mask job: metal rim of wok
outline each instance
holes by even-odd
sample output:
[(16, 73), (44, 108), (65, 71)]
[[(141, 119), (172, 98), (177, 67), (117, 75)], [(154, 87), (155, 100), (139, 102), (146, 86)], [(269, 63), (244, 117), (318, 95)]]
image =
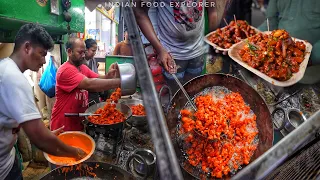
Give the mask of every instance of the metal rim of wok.
[[(70, 166), (69, 165), (70, 170), (67, 172), (62, 173), (62, 168), (64, 167), (59, 167), (51, 171), (39, 179), (42, 180), (58, 180), (63, 179), (61, 180), (68, 179), (88, 179), (90, 178), (95, 179), (99, 178), (100, 179), (119, 179), (132, 180), (136, 179), (132, 174), (125, 170), (124, 170), (117, 166), (106, 163), (100, 162), (84, 162), (78, 165)], [(87, 173), (86, 175), (84, 171), (80, 171), (75, 169), (80, 165), (81, 165), (81, 169), (85, 169), (85, 167), (93, 167), (92, 172), (96, 174), (95, 178), (91, 176)], [(100, 166), (96, 168), (96, 165)]]
[[(130, 125), (134, 127), (135, 127), (138, 126), (136, 127), (144, 126), (148, 124), (146, 117), (146, 115), (135, 115), (131, 114), (133, 115), (129, 118), (128, 118), (126, 122)], [(127, 105), (131, 110), (132, 112), (132, 106), (140, 104), (144, 106), (143, 104), (143, 100), (137, 99), (125, 99), (120, 102), (122, 104), (123, 104)]]
[[(85, 118), (87, 119), (83, 122), (88, 126), (93, 126), (97, 128), (101, 127), (102, 128), (115, 128), (122, 127), (124, 123), (125, 122), (132, 116), (132, 112), (130, 107), (124, 104), (118, 103), (116, 105), (116, 109), (117, 109), (124, 114), (125, 118), (126, 119), (122, 122), (117, 123), (113, 124), (104, 124), (106, 125), (100, 124), (96, 124), (91, 122), (87, 116)], [(104, 107), (104, 104), (105, 106), (106, 102), (101, 102), (96, 104), (95, 104), (89, 107), (85, 112), (86, 113), (93, 113), (98, 109)]]
[[(250, 163), (256, 159), (270, 148), (272, 147), (273, 141), (273, 122), (268, 108), (265, 102), (261, 96), (250, 86), (238, 78), (231, 75), (221, 74), (206, 74), (194, 78), (189, 81), (183, 85), (186, 90), (191, 98), (192, 98), (197, 94), (201, 92), (206, 88), (216, 86), (221, 86), (226, 88), (233, 92), (239, 92), (245, 101), (250, 107), (257, 117), (257, 123), (259, 143), (257, 148), (252, 157)], [(179, 122), (179, 118), (180, 110), (187, 104), (187, 100), (181, 90), (178, 90), (174, 95), (172, 99), (169, 104), (167, 115), (167, 124), (170, 136), (181, 167), (190, 175), (195, 178), (199, 179), (207, 176), (200, 172), (196, 172), (194, 167), (187, 162), (184, 158), (177, 138), (176, 137), (177, 126)], [(231, 176), (229, 173), (228, 176), (223, 176), (223, 178), (230, 178)], [(213, 176), (207, 179), (215, 179)], [(240, 170), (236, 171), (239, 172)]]

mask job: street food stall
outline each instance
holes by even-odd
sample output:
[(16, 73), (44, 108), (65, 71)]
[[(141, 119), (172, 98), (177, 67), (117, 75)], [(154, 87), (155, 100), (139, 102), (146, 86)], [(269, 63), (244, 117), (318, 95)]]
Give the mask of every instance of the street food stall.
[[(263, 179), (267, 177), (271, 179), (281, 175), (281, 171), (290, 173), (289, 168), (305, 157), (311, 157), (300, 166), (310, 162), (308, 167), (315, 171), (300, 175), (298, 171), (293, 172), (294, 177), (318, 177), (319, 152), (316, 152), (319, 142), (318, 131), (320, 127), (319, 119), (320, 115), (319, 85), (302, 85), (294, 83), (289, 86), (280, 88), (267, 81), (253, 70), (250, 72), (234, 62), (230, 71), (225, 74), (207, 74), (196, 77), (183, 85), (173, 96), (169, 95), (169, 101), (166, 106), (162, 106), (154, 81), (133, 12), (130, 7), (124, 7), (122, 12), (128, 28), (129, 37), (133, 48), (134, 67), (124, 64), (132, 69), (125, 72), (130, 77), (137, 76), (141, 90), (141, 96), (130, 96), (118, 98), (113, 105), (104, 102), (91, 105), (85, 113), (86, 119), (84, 123), (86, 136), (88, 135), (93, 148), (92, 156), (85, 162), (67, 167), (58, 167), (45, 175), (40, 179), (84, 179), (95, 178), (106, 179), (110, 178), (115, 179), (213, 179), (217, 178), (228, 179)], [(123, 113), (123, 121), (110, 124), (99, 124), (92, 114), (109, 105)], [(208, 120), (210, 111), (213, 118), (219, 116), (220, 122), (203, 123), (200, 119)], [(69, 23), (60, 22), (70, 28), (64, 29), (59, 35), (69, 32), (73, 22), (82, 24), (81, 19)], [(137, 107), (143, 106), (145, 113), (140, 114), (135, 112)], [(6, 42), (12, 42), (9, 37), (2, 40)], [(226, 46), (222, 50), (237, 46)], [(220, 127), (219, 131), (211, 127)], [(199, 118), (194, 122), (193, 117)], [(75, 28), (74, 31), (83, 31)]]
[[(295, 176), (306, 177), (318, 177), (317, 171), (307, 174), (299, 174), (299, 171), (289, 171), (309, 152), (310, 161), (319, 155), (315, 150), (319, 143), (316, 135), (319, 128), (319, 112), (315, 113), (318, 109), (318, 100), (313, 98), (318, 97), (317, 85), (311, 86), (303, 86), (304, 90), (297, 90), (293, 87), (277, 88), (256, 75), (245, 70), (235, 64), (233, 70), (225, 74), (209, 74), (197, 77), (184, 84), (185, 92), (181, 89), (172, 97), (168, 107), (162, 107), (157, 94), (141, 40), (136, 36), (139, 32), (131, 8), (127, 7), (124, 10), (124, 16), (127, 21), (129, 36), (133, 47), (135, 66), (141, 89), (143, 102), (147, 116), (148, 128), (137, 126), (130, 124), (124, 127), (122, 137), (123, 141), (119, 141), (116, 134), (111, 142), (105, 135), (109, 136), (112, 133), (106, 133), (94, 136), (105, 140), (97, 141), (98, 146), (106, 148), (102, 151), (97, 149), (93, 158), (109, 163), (133, 173), (136, 178), (185, 179), (213, 179), (211, 172), (201, 166), (190, 158), (194, 158), (193, 153), (204, 163), (201, 153), (206, 154), (212, 143), (225, 145), (229, 143), (222, 141), (217, 143), (214, 139), (205, 140), (201, 138), (207, 138), (195, 131), (192, 127), (192, 122), (179, 111), (186, 108), (193, 109), (188, 97), (196, 99), (215, 89), (222, 90), (227, 94), (231, 92), (238, 92), (243, 99), (236, 100), (237, 103), (243, 102), (240, 107), (249, 107), (255, 113), (258, 132), (254, 130), (251, 135), (240, 137), (244, 138), (250, 138), (251, 142), (246, 150), (252, 150), (249, 154), (244, 153), (244, 158), (249, 156), (249, 160), (242, 165), (236, 160), (232, 170), (223, 169), (224, 178), (245, 179), (259, 179), (276, 177), (282, 173), (291, 173)], [(285, 126), (289, 120), (287, 116), (290, 112), (286, 108), (295, 108), (294, 114), (288, 117), (292, 120), (296, 120), (298, 124), (293, 124), (294, 131), (290, 133), (290, 127)], [(309, 167), (316, 171), (318, 161), (313, 161)], [(183, 134), (184, 130), (191, 127), (192, 138), (187, 134)], [(272, 113), (277, 106), (282, 106), (281, 112)], [(195, 144), (196, 149), (188, 149), (190, 141)], [(283, 112), (287, 115), (284, 121), (278, 113)], [(217, 167), (225, 162), (219, 161), (213, 163)], [(222, 177), (221, 173), (217, 173), (214, 177)], [(309, 104), (301, 107), (299, 102)], [(304, 122), (299, 126), (300, 116)], [(128, 104), (130, 100), (121, 99)], [(280, 136), (286, 136), (279, 142)], [(154, 170), (154, 159), (157, 165)], [(306, 164), (306, 160), (299, 168)], [(109, 155), (104, 152), (108, 149)], [(73, 173), (67, 173), (68, 177)], [(251, 118), (247, 119), (251, 123)], [(215, 138), (225, 138), (225, 136)], [(236, 141), (241, 142), (241, 138)], [(140, 101), (136, 99), (132, 101)], [(231, 107), (223, 107), (229, 109)]]

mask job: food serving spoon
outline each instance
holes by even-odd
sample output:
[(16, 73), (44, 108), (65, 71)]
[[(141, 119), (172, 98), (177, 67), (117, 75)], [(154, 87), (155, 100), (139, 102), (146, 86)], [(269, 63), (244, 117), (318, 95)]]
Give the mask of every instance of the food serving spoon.
[(196, 111), (197, 111), (197, 109), (195, 105), (186, 91), (183, 86), (180, 82), (175, 74), (172, 74), (173, 77), (176, 82), (180, 88), (190, 104), (191, 104), (192, 108)]

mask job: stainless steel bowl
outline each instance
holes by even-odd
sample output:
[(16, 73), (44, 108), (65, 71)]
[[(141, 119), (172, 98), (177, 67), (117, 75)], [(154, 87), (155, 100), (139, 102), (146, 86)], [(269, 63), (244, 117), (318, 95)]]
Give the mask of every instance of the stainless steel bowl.
[[(138, 172), (140, 174), (145, 174), (143, 173), (147, 172), (148, 176), (153, 173), (153, 172), (155, 168), (156, 156), (151, 150), (145, 149), (137, 149), (135, 152), (135, 154), (139, 155), (144, 158), (144, 159), (147, 164), (147, 165), (142, 162), (142, 161), (137, 158), (133, 158), (133, 166), (136, 172)], [(145, 167), (148, 166), (148, 168)]]
[(137, 82), (135, 67), (131, 64), (129, 63), (126, 63), (122, 64), (118, 64), (120, 74), (121, 84), (121, 91), (123, 96), (127, 95), (131, 95), (135, 93), (136, 92)]
[[(147, 120), (146, 116), (142, 116), (132, 115), (126, 122), (133, 126), (143, 126), (147, 125)], [(130, 107), (131, 108), (132, 106), (140, 104), (143, 105), (143, 101), (139, 99), (121, 99), (121, 104), (124, 104)]]
[(283, 114), (282, 119), (282, 123), (278, 126), (280, 127), (274, 127), (275, 130), (279, 131), (283, 129), (287, 130), (289, 133), (296, 129), (297, 127), (307, 120), (306, 118), (300, 110), (295, 108), (288, 109), (280, 108), (282, 107), (279, 107), (275, 108), (271, 115), (273, 119), (274, 118), (276, 113), (281, 113)]
[(287, 116), (287, 121), (285, 125), (285, 129), (289, 131), (290, 132), (291, 132), (304, 122), (306, 121), (306, 117), (297, 109), (290, 109), (289, 111), (288, 109)]

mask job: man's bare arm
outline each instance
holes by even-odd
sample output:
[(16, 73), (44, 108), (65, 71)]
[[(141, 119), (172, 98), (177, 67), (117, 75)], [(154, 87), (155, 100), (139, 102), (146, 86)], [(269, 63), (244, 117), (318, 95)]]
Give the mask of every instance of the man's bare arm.
[(78, 88), (87, 90), (91, 92), (100, 92), (105, 91), (111, 89), (117, 88), (121, 86), (121, 82), (120, 78), (108, 79), (91, 78), (87, 78), (85, 77), (78, 86)]
[(102, 79), (109, 79), (120, 78), (120, 72), (119, 67), (117, 63), (114, 63), (110, 65), (108, 72), (104, 75), (99, 75), (99, 78)]
[(210, 6), (207, 8), (208, 12), (209, 30), (209, 32), (211, 32), (218, 28), (219, 25), (223, 17), (223, 15), (225, 11), (226, 5), (228, 0), (208, 0), (209, 4), (213, 4), (216, 6)]
[(49, 129), (46, 128), (43, 122), (39, 119), (35, 120), (33, 120), (22, 123), (21, 125), (24, 131), (33, 144), (38, 148), (43, 151), (49, 154), (57, 156), (74, 157), (78, 157), (78, 149), (72, 147), (65, 144), (60, 140), (58, 139), (56, 135), (52, 133)]
[(155, 32), (152, 24), (148, 15), (148, 9), (147, 7), (143, 8), (141, 4), (141, 0), (136, 0), (137, 5), (133, 8), (134, 13), (138, 24), (145, 37), (146, 37), (158, 54), (158, 58), (161, 62), (166, 71), (170, 73), (176, 73), (176, 65), (173, 60), (171, 56), (168, 52), (162, 45), (159, 40)]

